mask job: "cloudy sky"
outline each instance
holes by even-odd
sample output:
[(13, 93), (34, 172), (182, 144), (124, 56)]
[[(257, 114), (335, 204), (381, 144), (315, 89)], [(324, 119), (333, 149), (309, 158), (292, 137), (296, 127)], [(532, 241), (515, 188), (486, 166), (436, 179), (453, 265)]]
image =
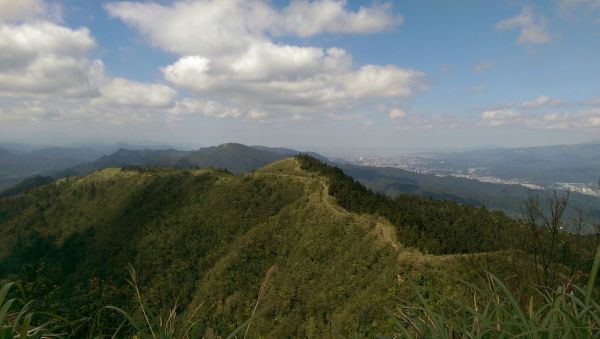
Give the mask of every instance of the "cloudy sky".
[(147, 140), (166, 143), (216, 144), (229, 141), (276, 146), (464, 147), (483, 145), (515, 146), (582, 142), (600, 139), (600, 0), (512, 1), (451, 1), (233, 0), (131, 1), (65, 0), (0, 0), (0, 140), (61, 143), (87, 141)]

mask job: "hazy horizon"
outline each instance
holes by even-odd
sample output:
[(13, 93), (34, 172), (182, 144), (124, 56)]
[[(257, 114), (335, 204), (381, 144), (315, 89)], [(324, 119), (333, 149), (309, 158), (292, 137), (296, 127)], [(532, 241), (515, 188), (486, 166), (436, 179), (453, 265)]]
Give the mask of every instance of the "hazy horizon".
[[(55, 147), (72, 148), (98, 148), (121, 145), (126, 149), (130, 147), (160, 149), (172, 148), (177, 150), (190, 151), (205, 147), (216, 146), (229, 143), (238, 143), (250, 146), (261, 146), (275, 148), (287, 148), (303, 152), (317, 152), (329, 157), (360, 156), (390, 156), (444, 152), (458, 152), (482, 149), (515, 148), (522, 148), (567, 145), (574, 145), (590, 143), (600, 143), (600, 140), (595, 139), (580, 143), (568, 144), (551, 144), (527, 145), (508, 147), (497, 145), (475, 145), (468, 147), (438, 147), (364, 146), (330, 146), (271, 144), (247, 143), (236, 141), (225, 141), (214, 143), (172, 142), (163, 142), (155, 140), (120, 139), (116, 140), (97, 140), (93, 139), (63, 142), (42, 141), (36, 142), (28, 142), (28, 140), (8, 139), (0, 139), (0, 149), (4, 148), (9, 151), (27, 152), (33, 150)], [(14, 147), (6, 147), (11, 145)]]

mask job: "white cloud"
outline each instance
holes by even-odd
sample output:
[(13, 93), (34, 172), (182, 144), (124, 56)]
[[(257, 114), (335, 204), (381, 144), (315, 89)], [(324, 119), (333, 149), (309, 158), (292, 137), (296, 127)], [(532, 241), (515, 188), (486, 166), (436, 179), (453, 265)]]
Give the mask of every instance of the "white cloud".
[(0, 13), (6, 22), (0, 21), (0, 120), (77, 120), (86, 119), (118, 122), (143, 120), (158, 113), (158, 109), (169, 107), (175, 99), (176, 92), (166, 85), (140, 83), (121, 78), (114, 78), (105, 73), (104, 66), (101, 60), (89, 58), (87, 54), (97, 46), (88, 28), (70, 28), (48, 21), (55, 8), (42, 1), (0, 1)]
[(178, 1), (171, 5), (163, 5), (155, 3), (129, 2), (119, 2), (109, 3), (105, 7), (111, 16), (118, 18), (135, 28), (155, 46), (168, 51), (184, 55), (202, 55), (210, 58), (244, 51), (256, 43), (270, 41), (269, 35), (288, 35), (304, 37), (325, 33), (343, 33), (360, 34), (373, 33), (397, 26), (402, 23), (402, 17), (391, 14), (391, 4), (378, 4), (368, 7), (362, 7), (356, 11), (348, 10), (346, 1), (334, 0), (318, 0), (314, 1), (294, 0), (287, 6), (280, 10), (273, 7), (267, 1), (255, 0), (200, 0), (198, 1)]
[(247, 117), (250, 119), (257, 120), (262, 120), (268, 117), (269, 115), (268, 113), (258, 110), (251, 110), (247, 113)]
[(239, 104), (246, 105), (277, 106), (279, 110), (284, 106), (302, 110), (313, 110), (317, 107), (331, 106), (367, 98), (406, 97), (415, 95), (419, 91), (424, 73), (408, 69), (403, 69), (390, 65), (385, 66), (367, 65), (353, 70), (351, 56), (344, 50), (337, 48), (322, 49), (311, 47), (301, 47), (268, 43), (260, 43), (250, 47), (248, 51), (237, 56), (230, 56), (227, 63), (217, 59), (214, 62), (203, 56), (184, 56), (173, 64), (162, 69), (165, 79), (180, 87), (199, 94), (211, 94), (215, 99), (235, 101)]
[(165, 108), (170, 107), (177, 95), (176, 91), (169, 87), (161, 84), (150, 84), (137, 82), (122, 78), (113, 78), (108, 81), (99, 88), (101, 96), (100, 100), (109, 104), (124, 106), (132, 106), (152, 108)]
[(544, 17), (534, 15), (532, 7), (524, 7), (521, 12), (521, 13), (513, 17), (502, 20), (495, 25), (496, 29), (501, 30), (506, 30), (519, 29), (520, 32), (516, 43), (529, 45), (538, 44), (543, 44), (548, 43), (551, 39), (551, 35), (546, 31), (547, 21)]
[(16, 21), (32, 19), (46, 14), (48, 9), (46, 3), (42, 0), (0, 0), (0, 21)]
[(406, 115), (406, 113), (402, 110), (398, 108), (393, 108), (389, 113), (389, 118), (392, 119), (397, 119), (404, 118)]
[(526, 114), (511, 108), (509, 109), (489, 110), (483, 112), (480, 120), (479, 125), (496, 127), (519, 126), (532, 129), (587, 129), (600, 127), (600, 109), (596, 108), (592, 108), (569, 112), (565, 112), (541, 114)]
[(424, 73), (418, 71), (407, 69), (401, 69), (392, 65), (382, 66), (366, 65), (355, 71), (349, 72), (341, 77), (342, 84), (347, 90), (350, 95), (356, 98), (371, 97), (407, 97), (415, 95), (418, 82), (424, 77)]
[(479, 74), (485, 71), (494, 69), (496, 66), (495, 62), (488, 60), (477, 63), (477, 64), (474, 65), (473, 70), (474, 72)]
[(102, 69), (101, 63), (87, 60), (83, 55), (89, 50), (95, 47), (95, 43), (88, 30), (84, 28), (74, 30), (51, 23), (45, 22), (36, 22), (31, 24), (25, 23), (17, 25), (7, 24), (0, 24), (0, 55), (0, 94), (41, 93), (62, 93), (69, 96), (78, 95), (92, 91), (89, 80), (95, 77)]
[(162, 68), (165, 79), (195, 95), (218, 102), (227, 107), (251, 107), (263, 113), (296, 115), (318, 112), (327, 113), (351, 109), (360, 103), (373, 98), (410, 97), (424, 89), (423, 83), (424, 73), (391, 65), (370, 65), (354, 66), (351, 55), (344, 49), (301, 46), (279, 43), (273, 40), (282, 35), (304, 37), (325, 33), (362, 34), (372, 33), (400, 25), (402, 18), (392, 13), (390, 3), (379, 3), (354, 10), (348, 9), (346, 1), (324, 0), (310, 1), (296, 0), (280, 10), (267, 1), (257, 0), (244, 1), (238, 0), (201, 0), (196, 1), (179, 1), (169, 5), (137, 2), (125, 2), (111, 3), (105, 6), (110, 14), (138, 30), (145, 39), (158, 48), (181, 55), (179, 60)]
[[(255, 109), (240, 109), (227, 106), (217, 101), (209, 100), (197, 100), (188, 98), (177, 102), (174, 105), (168, 112), (168, 119), (170, 122), (177, 123), (185, 120), (185, 116), (200, 116), (225, 119), (228, 118), (243, 118), (249, 120), (263, 120), (269, 117), (268, 113)], [(299, 118), (298, 118), (292, 120), (304, 120)]]
[(238, 118), (243, 116), (243, 112), (237, 109), (223, 106), (221, 103), (214, 101), (206, 100), (208, 101), (200, 100), (186, 99), (181, 101), (176, 102), (174, 107), (169, 110), (170, 118), (171, 121), (181, 121), (185, 115), (199, 115), (208, 117), (223, 118)]
[(12, 58), (29, 59), (38, 54), (52, 54), (79, 55), (91, 49), (96, 45), (87, 28), (72, 29), (47, 22), (38, 22), (13, 25), (15, 24), (4, 24), (0, 26), (0, 46), (3, 50), (2, 59), (3, 63)]
[(203, 1), (178, 1), (171, 5), (162, 5), (155, 3), (129, 2), (121, 2), (109, 3), (105, 7), (111, 16), (118, 18), (136, 29), (149, 41), (155, 46), (170, 52), (186, 55), (202, 55), (210, 58), (242, 52), (254, 43), (267, 40), (264, 36), (265, 29), (273, 24), (274, 10), (263, 1), (219, 0), (205, 0)]
[(352, 12), (347, 9), (347, 1), (331, 0), (319, 0), (315, 1), (297, 0), (291, 2), (282, 12), (278, 20), (275, 30), (279, 29), (282, 34), (288, 33), (303, 37), (311, 36), (326, 32), (329, 33), (348, 33), (359, 34), (379, 32), (397, 26), (403, 22), (403, 18), (398, 15), (391, 15), (391, 3), (376, 4), (370, 7), (360, 7), (358, 11)]
[(490, 126), (506, 126), (518, 124), (522, 117), (521, 113), (513, 109), (502, 109), (498, 110), (492, 110), (484, 111), (482, 115), (482, 120), (483, 124)]
[(521, 105), (521, 107), (529, 109), (536, 109), (541, 108), (545, 106), (557, 106), (561, 104), (561, 100), (542, 95), (534, 100), (524, 101)]

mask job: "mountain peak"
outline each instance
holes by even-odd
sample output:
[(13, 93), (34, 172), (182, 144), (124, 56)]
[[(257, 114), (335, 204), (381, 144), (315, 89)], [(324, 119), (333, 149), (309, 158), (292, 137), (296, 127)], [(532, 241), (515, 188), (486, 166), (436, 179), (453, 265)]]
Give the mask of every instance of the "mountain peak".
[(229, 142), (231, 143), (224, 143), (216, 147), (219, 148), (231, 149), (238, 148), (249, 148), (249, 146), (243, 145), (244, 144)]

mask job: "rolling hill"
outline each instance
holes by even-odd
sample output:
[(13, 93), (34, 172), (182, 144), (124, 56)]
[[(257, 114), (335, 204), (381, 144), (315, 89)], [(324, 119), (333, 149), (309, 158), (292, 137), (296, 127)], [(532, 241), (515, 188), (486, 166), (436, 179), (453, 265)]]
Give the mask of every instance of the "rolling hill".
[[(314, 158), (302, 156), (276, 162), (249, 173), (237, 175), (214, 169), (103, 169), (85, 177), (69, 177), (15, 196), (0, 199), (0, 234), (5, 245), (0, 248), (0, 279), (21, 279), (29, 295), (40, 301), (35, 306), (73, 318), (92, 317), (107, 304), (135, 310), (136, 297), (126, 281), (128, 264), (136, 268), (142, 298), (154, 309), (167, 312), (175, 305), (180, 318), (197, 320), (196, 336), (226, 335), (252, 317), (249, 337), (303, 337), (374, 336), (394, 333), (393, 324), (387, 311), (416, 298), (411, 281), (433, 291), (446, 291), (458, 298), (469, 297), (453, 287), (456, 282), (439, 278), (439, 274), (447, 274), (474, 282), (484, 282), (481, 273), (489, 269), (506, 278), (518, 290), (530, 285), (532, 277), (521, 226), (500, 213), (458, 204), (408, 196), (392, 199), (372, 193), (337, 169), (323, 164)], [(120, 314), (103, 311), (100, 325), (109, 331), (119, 325)]]
[[(258, 146), (249, 146), (233, 143), (228, 143), (217, 146), (202, 148), (195, 151), (182, 151), (171, 149), (121, 149), (92, 161), (87, 161), (67, 169), (45, 172), (43, 181), (33, 176), (17, 187), (4, 193), (4, 195), (13, 194), (46, 182), (49, 175), (58, 178), (69, 176), (83, 176), (103, 168), (136, 166), (141, 167), (176, 168), (180, 169), (209, 167), (226, 169), (235, 174), (248, 172), (278, 160), (299, 154), (293, 149)], [(521, 218), (521, 205), (531, 193), (546, 194), (542, 191), (534, 191), (518, 185), (493, 184), (449, 176), (441, 177), (433, 175), (425, 175), (394, 168), (385, 168), (339, 164), (345, 173), (377, 192), (385, 194), (393, 198), (401, 194), (410, 194), (442, 200), (447, 200), (475, 206), (482, 206), (506, 212), (512, 217)], [(578, 210), (589, 216), (585, 232), (593, 232), (593, 223), (600, 220), (600, 198), (576, 193), (572, 193), (570, 202), (569, 217), (574, 217)], [(78, 153), (81, 157), (90, 156), (85, 149), (66, 149), (48, 148), (43, 151), (35, 151), (28, 154), (40, 154), (40, 158), (54, 154), (57, 160), (63, 159), (66, 164), (71, 163), (67, 159)], [(18, 173), (13, 164), (19, 163), (19, 156), (5, 152), (2, 168), (11, 173)], [(328, 160), (311, 152), (310, 155), (323, 161)], [(13, 186), (17, 179), (13, 178), (9, 182)], [(504, 154), (507, 150), (496, 150)], [(477, 154), (483, 151), (471, 151)]]

